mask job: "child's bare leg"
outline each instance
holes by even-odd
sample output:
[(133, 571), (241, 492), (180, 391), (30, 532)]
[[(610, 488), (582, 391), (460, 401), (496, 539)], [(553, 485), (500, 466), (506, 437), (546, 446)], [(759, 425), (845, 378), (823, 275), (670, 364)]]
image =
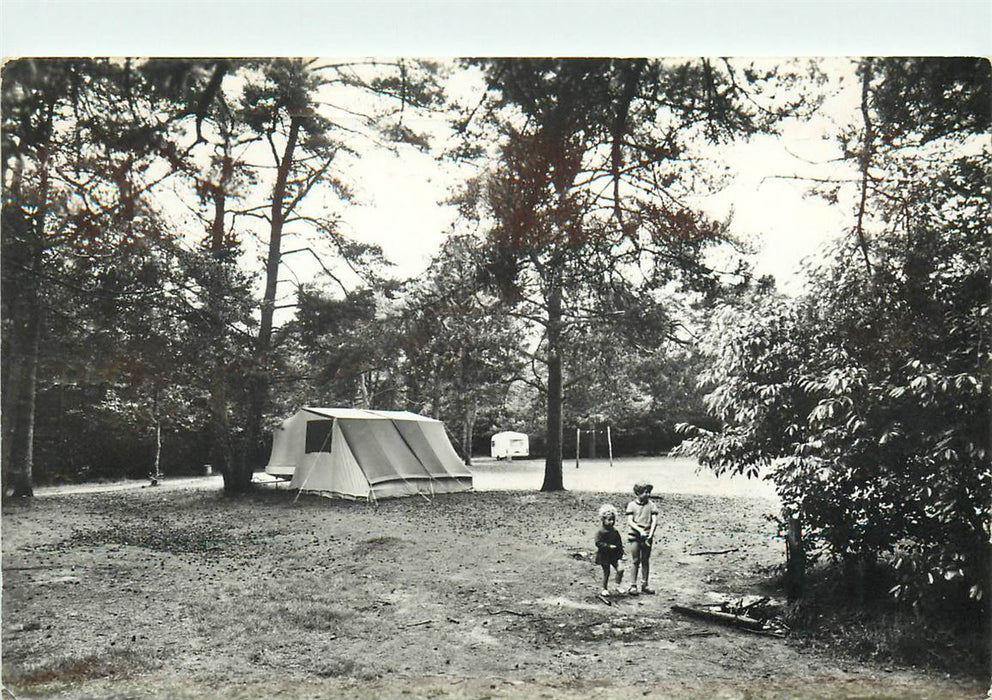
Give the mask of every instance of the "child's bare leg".
[(609, 577), (610, 573), (610, 564), (601, 564), (602, 572), (602, 584), (601, 588), (604, 592), (608, 590)]
[(641, 560), (642, 575), (641, 582), (642, 591), (650, 591), (648, 584), (650, 571), (650, 563), (651, 547), (645, 547), (642, 552), (641, 556)]
[(620, 588), (623, 580), (624, 574), (624, 570), (619, 564), (615, 564), (616, 580), (616, 584), (618, 589)]
[(641, 547), (639, 542), (634, 541), (630, 543), (630, 548), (632, 564), (632, 576), (630, 580), (632, 589), (636, 591), (637, 580), (641, 562)]

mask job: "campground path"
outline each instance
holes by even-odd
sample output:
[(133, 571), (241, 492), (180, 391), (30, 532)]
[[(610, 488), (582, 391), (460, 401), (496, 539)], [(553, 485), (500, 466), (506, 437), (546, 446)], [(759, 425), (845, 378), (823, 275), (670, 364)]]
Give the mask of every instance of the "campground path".
[[(574, 461), (563, 464), (563, 478), (565, 489), (571, 491), (627, 494), (636, 481), (647, 480), (652, 483), (656, 494), (675, 494), (777, 499), (773, 485), (767, 481), (736, 476), (716, 476), (690, 458), (648, 457), (589, 460), (582, 460), (577, 468)], [(491, 458), (475, 457), (472, 468), (475, 491), (539, 491), (543, 480), (544, 466), (543, 460), (498, 461)], [(186, 489), (218, 490), (223, 487), (222, 476), (214, 474), (206, 476), (165, 477), (153, 488), (146, 479), (35, 487), (35, 497), (144, 489), (169, 491)], [(288, 490), (289, 484), (259, 472), (253, 477), (257, 485)]]

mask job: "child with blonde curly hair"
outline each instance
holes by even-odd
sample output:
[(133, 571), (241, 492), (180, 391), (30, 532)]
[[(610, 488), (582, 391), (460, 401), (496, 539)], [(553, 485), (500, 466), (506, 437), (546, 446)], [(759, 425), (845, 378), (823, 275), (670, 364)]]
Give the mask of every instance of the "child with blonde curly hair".
[(611, 567), (616, 571), (616, 583), (618, 591), (622, 582), (624, 573), (622, 563), (624, 552), (623, 542), (620, 534), (616, 527), (617, 510), (610, 504), (603, 504), (598, 511), (602, 526), (597, 532), (595, 537), (596, 553), (595, 562), (602, 567), (602, 589), (600, 595), (605, 596), (609, 595), (608, 585)]

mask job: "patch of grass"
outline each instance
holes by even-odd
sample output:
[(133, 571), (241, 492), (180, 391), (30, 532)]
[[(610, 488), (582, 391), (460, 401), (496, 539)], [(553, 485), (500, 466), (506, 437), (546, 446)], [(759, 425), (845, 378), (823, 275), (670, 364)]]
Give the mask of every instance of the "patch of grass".
[(104, 655), (89, 655), (82, 657), (69, 656), (55, 659), (24, 669), (4, 667), (4, 678), (9, 682), (23, 687), (54, 683), (76, 683), (94, 679), (127, 675), (144, 670), (148, 667), (148, 661), (133, 650), (113, 650)]
[(358, 675), (359, 667), (352, 659), (329, 659), (319, 662), (313, 671), (318, 677), (339, 677), (354, 676)]
[(887, 594), (890, 582), (884, 572), (853, 593), (840, 567), (825, 564), (809, 573), (806, 597), (788, 608), (785, 618), (796, 636), (810, 646), (826, 648), (835, 653), (878, 663), (916, 667), (986, 678), (990, 672), (989, 631), (978, 611), (967, 611), (947, 600), (941, 607), (913, 608), (896, 600)]
[(301, 628), (308, 631), (333, 631), (337, 630), (341, 622), (353, 616), (352, 612), (339, 607), (318, 601), (308, 600), (299, 600), (282, 604), (278, 612), (281, 618), (286, 620), (295, 627)]
[(180, 527), (169, 526), (162, 523), (119, 523), (106, 528), (74, 532), (70, 538), (58, 544), (56, 548), (70, 548), (107, 545), (134, 546), (174, 554), (188, 554), (212, 552), (257, 544), (273, 533), (247, 532), (234, 532), (217, 525), (193, 522)]

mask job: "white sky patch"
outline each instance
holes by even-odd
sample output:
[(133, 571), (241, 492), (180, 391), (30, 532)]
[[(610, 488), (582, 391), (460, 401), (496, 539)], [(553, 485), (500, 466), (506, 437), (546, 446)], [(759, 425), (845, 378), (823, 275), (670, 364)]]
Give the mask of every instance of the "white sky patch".
[(450, 194), (449, 179), (443, 165), (427, 154), (405, 152), (400, 155), (385, 151), (365, 154), (351, 171), (358, 204), (349, 207), (343, 214), (344, 232), (359, 241), (380, 245), (389, 260), (395, 265), (391, 276), (402, 279), (418, 275), (428, 267), (431, 258), (437, 251), (457, 216), (456, 207), (442, 203)]
[[(850, 163), (839, 163), (841, 153), (834, 137), (843, 123), (856, 123), (860, 87), (854, 78), (851, 59), (826, 59), (821, 65), (832, 74), (824, 89), (832, 92), (811, 119), (786, 121), (780, 135), (762, 135), (745, 142), (719, 146), (707, 154), (727, 170), (729, 182), (722, 190), (697, 202), (709, 215), (722, 219), (731, 216), (731, 232), (756, 248), (752, 263), (757, 274), (773, 274), (784, 292), (799, 293), (804, 277), (800, 266), (803, 259), (816, 255), (826, 242), (834, 240), (851, 227), (857, 176)], [(359, 200), (343, 210), (344, 233), (361, 241), (379, 244), (395, 266), (391, 275), (400, 279), (421, 275), (458, 218), (456, 208), (444, 203), (468, 172), (463, 169), (460, 174), (453, 164), (409, 148), (398, 153), (370, 150), (346, 173)], [(849, 180), (836, 205), (809, 192), (816, 180)], [(430, 131), (443, 140), (448, 134), (441, 124), (413, 123), (414, 128)], [(464, 76), (460, 76), (463, 95), (470, 97)]]
[[(731, 232), (754, 247), (754, 272), (774, 275), (782, 291), (797, 294), (803, 287), (802, 259), (816, 255), (825, 242), (835, 240), (852, 226), (857, 177), (850, 163), (841, 163), (839, 147), (834, 137), (844, 124), (858, 124), (860, 91), (851, 59), (826, 59), (820, 64), (832, 77), (822, 88), (829, 95), (813, 118), (787, 120), (780, 135), (761, 135), (750, 140), (708, 149), (705, 155), (726, 172), (729, 181), (721, 191), (692, 202), (717, 219), (731, 218)], [(386, 258), (395, 265), (387, 273), (400, 280), (422, 275), (447, 235), (459, 226), (457, 207), (444, 203), (474, 170), (437, 157), (450, 138), (450, 128), (442, 114), (416, 119), (412, 111), (403, 118), (409, 128), (432, 135), (432, 152), (423, 152), (411, 146), (381, 147), (356, 135), (351, 145), (359, 150), (358, 156), (343, 156), (334, 172), (356, 195), (351, 202), (343, 202), (327, 187), (313, 193), (315, 207), (340, 215), (340, 230), (346, 237), (380, 246)], [(323, 274), (313, 255), (301, 253), (284, 258), (279, 304), (291, 302), (298, 282), (311, 282), (333, 294), (340, 294), (340, 287)], [(284, 250), (310, 245), (349, 288), (359, 283), (339, 262), (332, 246), (323, 237), (300, 226), (288, 227)], [(462, 103), (474, 106), (482, 92), (479, 71), (455, 69), (447, 81)], [(809, 192), (816, 179), (850, 180), (835, 205)], [(247, 266), (258, 272), (266, 234), (264, 222), (254, 222), (260, 241), (245, 236)], [(354, 98), (344, 104), (363, 114), (374, 110), (368, 96)], [(264, 164), (272, 157), (260, 147), (251, 159)], [(348, 117), (348, 127), (359, 129), (360, 119)], [(268, 194), (264, 186), (254, 192), (253, 198)], [(326, 93), (325, 99), (346, 98), (341, 94)], [(749, 59), (734, 59), (743, 66)]]
[[(850, 225), (853, 202), (845, 195), (836, 205), (810, 192), (815, 179), (850, 177), (847, 169), (829, 161), (837, 156), (836, 147), (820, 139), (813, 143), (803, 143), (775, 137), (761, 137), (751, 142), (726, 148), (723, 157), (734, 176), (731, 184), (705, 200), (704, 209), (717, 218), (731, 217), (731, 232), (756, 248), (753, 260), (756, 274), (773, 274), (783, 291), (794, 293), (800, 291), (803, 275), (800, 262), (818, 251), (827, 242), (841, 236)], [(809, 160), (815, 160), (824, 165), (811, 165)]]

